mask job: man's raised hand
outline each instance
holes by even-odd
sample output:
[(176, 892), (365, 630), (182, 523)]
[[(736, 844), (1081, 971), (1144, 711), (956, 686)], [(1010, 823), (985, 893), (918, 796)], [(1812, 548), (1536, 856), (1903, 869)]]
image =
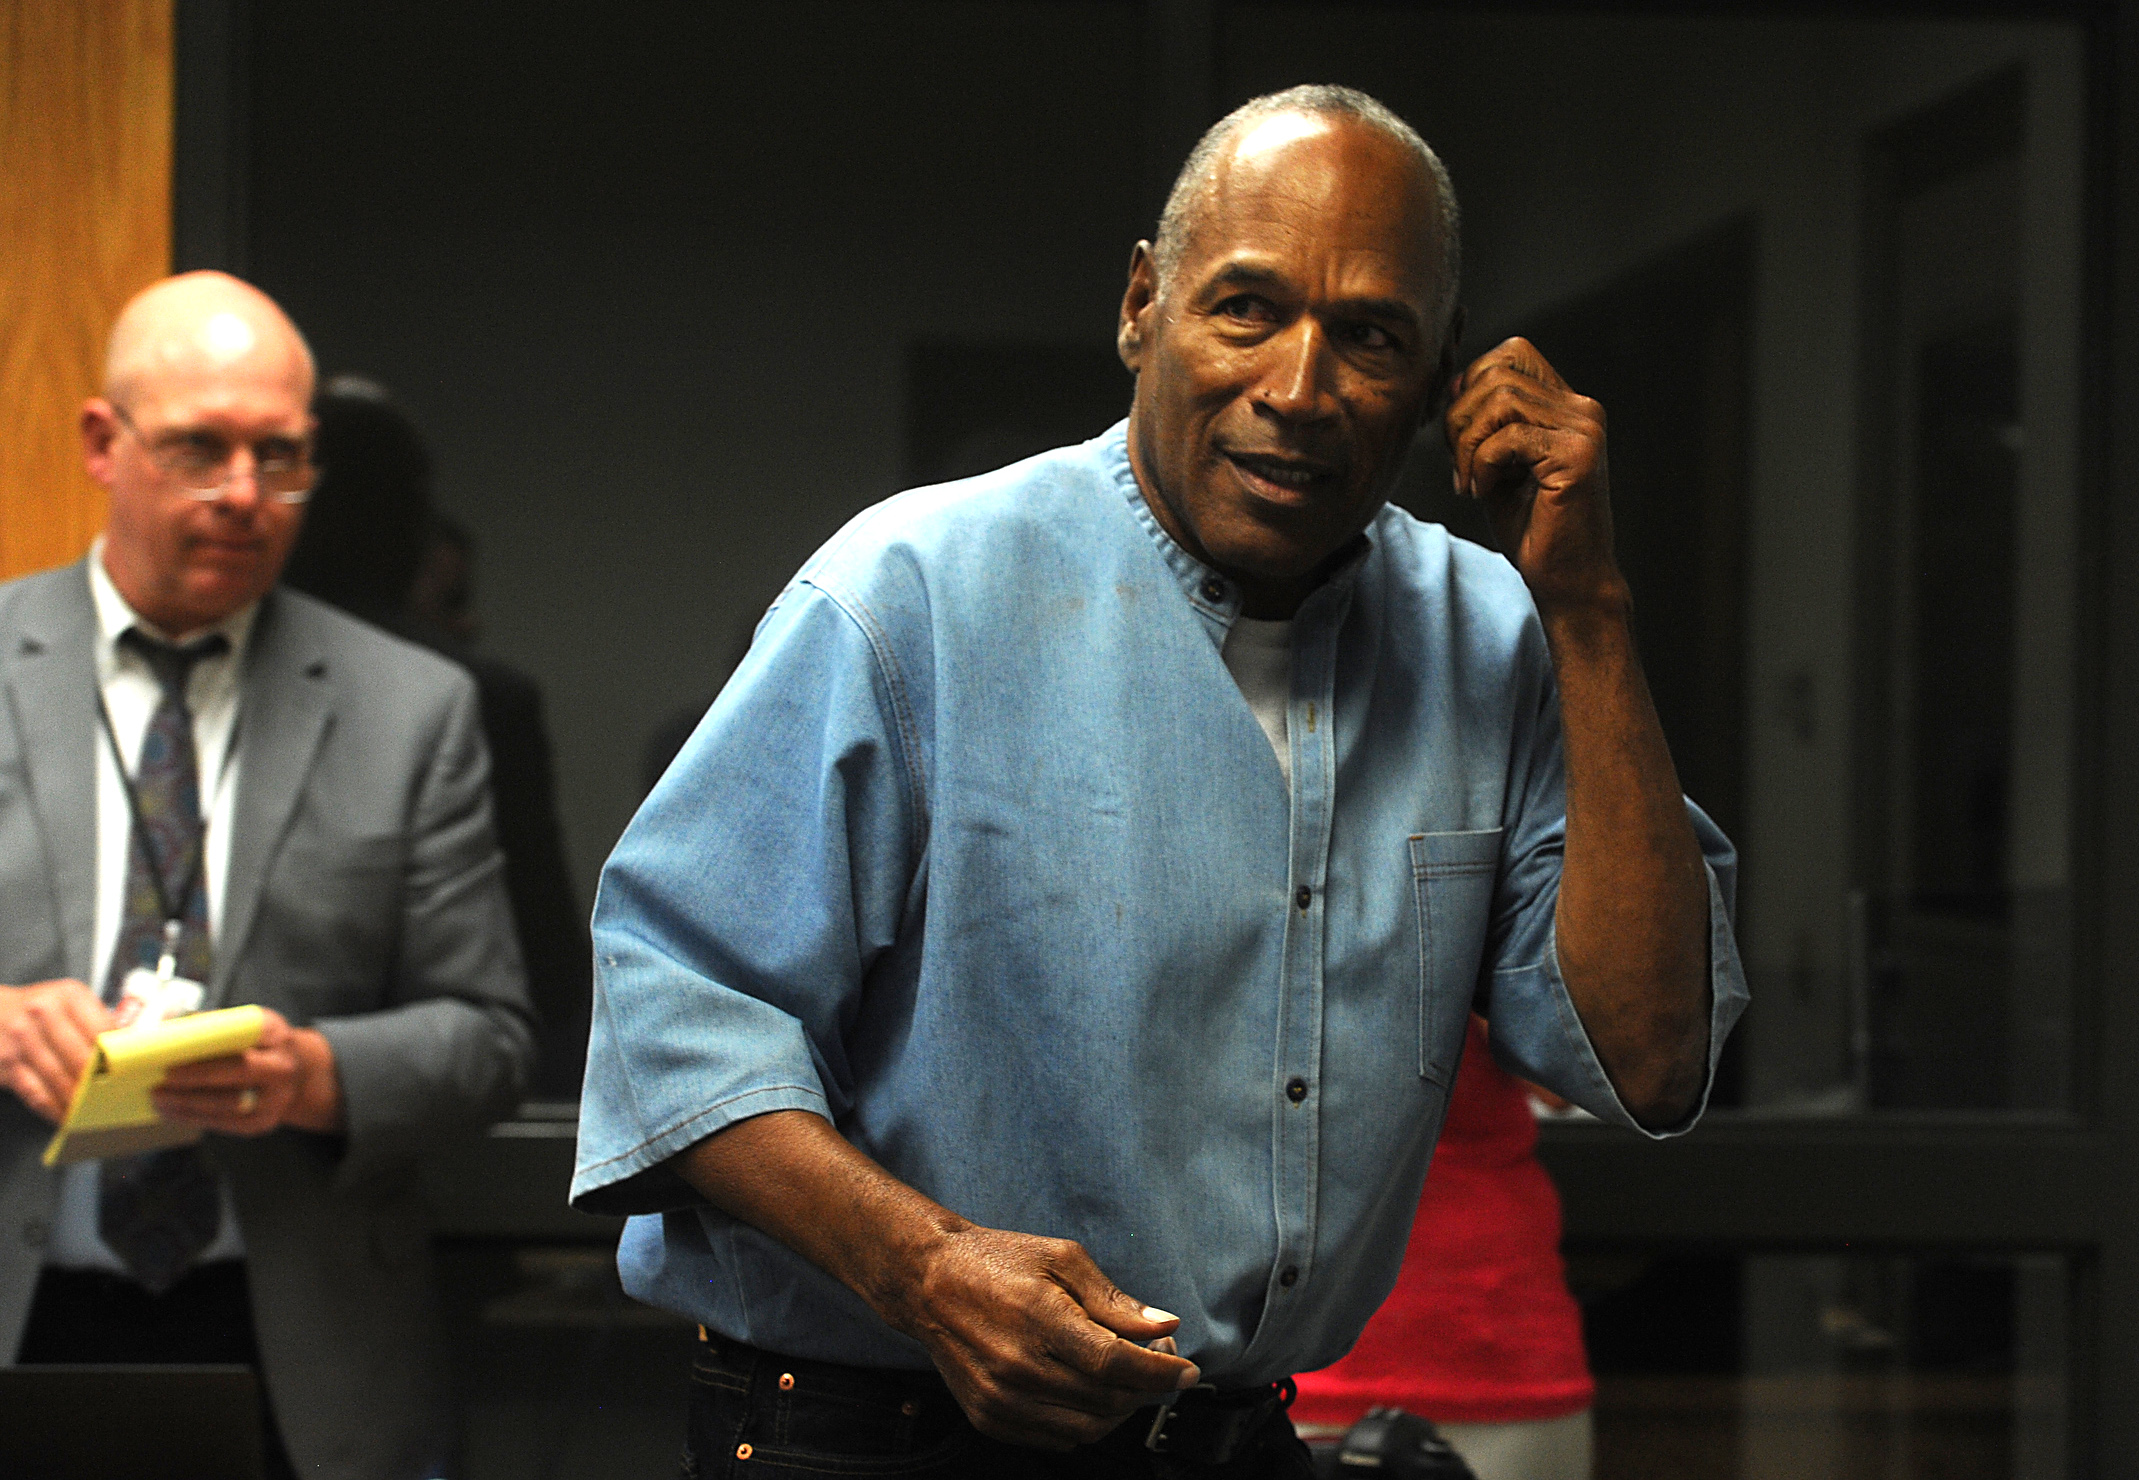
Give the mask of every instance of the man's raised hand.
[(1577, 1013), (1620, 1097), (1642, 1124), (1658, 1130), (1678, 1124), (1697, 1107), (1708, 1063), (1712, 999), (1708, 877), (1633, 640), (1631, 594), (1614, 558), (1603, 408), (1571, 389), (1531, 343), (1514, 337), (1474, 362), (1459, 381), (1445, 419), (1458, 492), (1484, 500), (1500, 546), (1528, 585), (1553, 657), (1567, 775), (1563, 869), (1555, 911), (1557, 958)]
[(1541, 612), (1625, 609), (1629, 596), (1613, 552), (1604, 408), (1572, 390), (1532, 344), (1520, 337), (1507, 340), (1471, 364), (1456, 384), (1445, 419), (1457, 493), (1483, 499), (1501, 549), (1528, 584)]
[(1199, 1381), (1198, 1368), (1181, 1357), (1144, 1345), (1177, 1330), (1178, 1318), (1132, 1299), (1113, 1284), (1078, 1243), (970, 1225), (942, 1238), (894, 1323), (923, 1343), (969, 1419), (982, 1433), (1006, 1442), (1058, 1450), (1101, 1439), (1136, 1409)]

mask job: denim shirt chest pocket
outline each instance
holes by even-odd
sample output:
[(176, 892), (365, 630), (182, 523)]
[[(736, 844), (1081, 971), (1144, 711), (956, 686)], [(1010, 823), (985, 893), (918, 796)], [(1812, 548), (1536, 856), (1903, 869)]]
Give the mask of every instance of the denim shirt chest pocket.
[(1502, 828), (1417, 834), (1408, 838), (1419, 948), (1418, 1060), (1420, 1077), (1450, 1088), (1482, 962), (1482, 955), (1491, 917), (1502, 842)]

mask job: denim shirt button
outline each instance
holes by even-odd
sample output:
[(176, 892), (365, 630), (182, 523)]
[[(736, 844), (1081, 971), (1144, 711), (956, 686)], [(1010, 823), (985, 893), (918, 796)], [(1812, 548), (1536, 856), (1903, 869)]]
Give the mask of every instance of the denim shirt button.
[(1298, 908), (1303, 911), (1309, 908), (1312, 901), (1312, 891), (1310, 886), (1303, 884), (1298, 887), (1295, 897), (1295, 901)]
[(1218, 603), (1223, 601), (1225, 597), (1225, 586), (1222, 580), (1216, 577), (1210, 577), (1202, 584), (1201, 593), (1205, 599), (1213, 603)]
[(1288, 1266), (1279, 1274), (1279, 1282), (1282, 1287), (1289, 1289), (1297, 1283), (1299, 1273), (1296, 1266)]
[(1296, 1077), (1288, 1082), (1285, 1089), (1286, 1096), (1293, 1104), (1298, 1104), (1304, 1101), (1308, 1092), (1308, 1086), (1304, 1078)]

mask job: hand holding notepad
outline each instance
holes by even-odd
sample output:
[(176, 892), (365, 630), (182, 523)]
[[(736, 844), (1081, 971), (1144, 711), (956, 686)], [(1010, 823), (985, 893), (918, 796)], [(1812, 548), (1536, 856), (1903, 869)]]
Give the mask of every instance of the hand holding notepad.
[(200, 1127), (162, 1119), (150, 1096), (169, 1070), (180, 1065), (243, 1053), (260, 1042), (268, 1017), (261, 1007), (250, 1004), (112, 1030), (99, 1034), (95, 1051), (85, 1065), (65, 1118), (42, 1157), (47, 1167), (188, 1143), (201, 1135)]

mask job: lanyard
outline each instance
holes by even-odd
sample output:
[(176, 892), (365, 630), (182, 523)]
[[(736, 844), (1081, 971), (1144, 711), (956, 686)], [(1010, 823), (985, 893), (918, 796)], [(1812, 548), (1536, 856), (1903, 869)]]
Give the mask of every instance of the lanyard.
[(158, 976), (168, 981), (175, 973), (175, 957), (183, 925), (183, 912), (200, 879), (205, 849), (205, 825), (195, 843), (175, 904), (143, 812), (134, 779), (128, 775), (101, 684), (97, 690), (98, 715), (133, 818), (130, 833), (142, 852), (163, 923), (161, 953), (157, 969)]

